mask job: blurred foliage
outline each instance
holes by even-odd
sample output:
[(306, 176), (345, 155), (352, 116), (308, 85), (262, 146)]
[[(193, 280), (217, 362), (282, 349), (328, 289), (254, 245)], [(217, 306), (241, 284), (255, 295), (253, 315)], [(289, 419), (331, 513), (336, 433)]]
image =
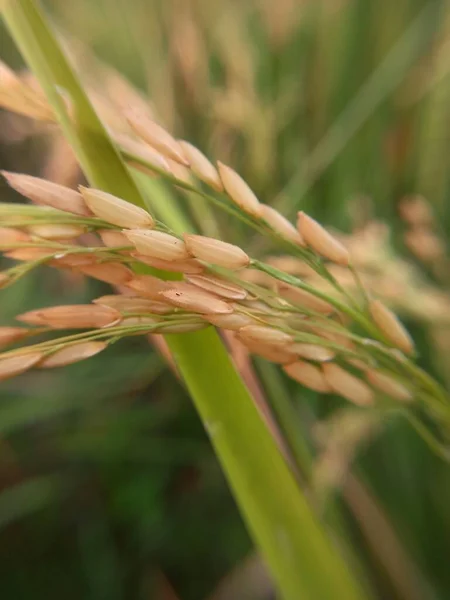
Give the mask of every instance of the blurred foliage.
[[(423, 194), (434, 213), (438, 233), (450, 232), (450, 11), (446, 0), (78, 0), (74, 2), (49, 0), (45, 3), (66, 38), (76, 40), (127, 78), (148, 97), (154, 114), (174, 133), (237, 169), (261, 198), (292, 216), (300, 207), (341, 230), (353, 231), (376, 219), (390, 224), (392, 250), (402, 269), (413, 262), (423, 284), (448, 293), (448, 274), (417, 258), (405, 242), (400, 203), (406, 195)], [(270, 598), (270, 587), (261, 572), (248, 567), (252, 547), (197, 417), (184, 390), (159, 353), (144, 340), (129, 340), (86, 362), (53, 373), (31, 373), (0, 386), (0, 578), (4, 599), (46, 598), (137, 599)], [(450, 471), (399, 416), (383, 423), (360, 446), (352, 471), (366, 492), (338, 480), (345, 529), (376, 599), (447, 599), (450, 582), (447, 560), (450, 550)], [(70, 154), (54, 132), (1, 113), (0, 154), (1, 168), (45, 175), (71, 185), (81, 178)], [(2, 325), (10, 322), (15, 313), (52, 303), (87, 301), (107, 290), (105, 285), (44, 270), (1, 293)], [(316, 445), (315, 429), (336, 405), (336, 398), (318, 398), (263, 364), (262, 387), (269, 398), (285, 396), (294, 408), (298, 435), (310, 448)], [(417, 342), (423, 366), (448, 383), (450, 324), (421, 319), (408, 312), (407, 322)], [(271, 251), (245, 229), (222, 215), (211, 215), (207, 207), (182, 199), (183, 210), (194, 228), (224, 230), (227, 241), (243, 241), (258, 252)], [(87, 83), (115, 104), (122, 100), (112, 72), (87, 58), (80, 63)], [(0, 45), (2, 58), (14, 67), (22, 66), (16, 51), (3, 30)], [(178, 192), (161, 187), (170, 202), (179, 202)], [(240, 573), (238, 590), (229, 583)], [(2, 197), (10, 199), (10, 192), (2, 188)]]

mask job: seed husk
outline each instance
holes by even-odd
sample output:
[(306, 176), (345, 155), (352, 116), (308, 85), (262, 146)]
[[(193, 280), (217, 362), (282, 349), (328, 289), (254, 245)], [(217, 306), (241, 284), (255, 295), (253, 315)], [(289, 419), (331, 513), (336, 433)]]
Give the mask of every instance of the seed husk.
[(338, 394), (358, 405), (365, 406), (373, 404), (374, 400), (374, 395), (371, 389), (361, 380), (339, 366), (333, 363), (327, 363), (322, 365), (322, 369), (326, 380), (331, 389)]
[(216, 169), (206, 156), (197, 148), (188, 142), (186, 141), (179, 140), (179, 143), (185, 156), (190, 164), (191, 170), (198, 178), (217, 191), (223, 191), (223, 186), (220, 178)]
[(115, 247), (132, 246), (128, 238), (120, 231), (112, 229), (102, 229), (97, 231), (104, 245), (108, 247)]
[(230, 300), (241, 300), (246, 298), (248, 294), (246, 290), (240, 286), (222, 278), (210, 275), (195, 275), (186, 277), (187, 281), (196, 286), (220, 297)]
[(64, 347), (47, 356), (39, 363), (38, 368), (53, 368), (65, 366), (87, 359), (99, 353), (107, 347), (107, 343), (100, 341), (87, 341)]
[(228, 166), (218, 161), (218, 169), (221, 181), (226, 192), (233, 202), (246, 212), (260, 219), (262, 212), (262, 206), (254, 193), (241, 176)]
[(135, 246), (139, 253), (154, 258), (169, 261), (184, 260), (190, 258), (184, 242), (174, 236), (163, 232), (138, 229), (123, 232)]
[(26, 233), (18, 229), (11, 228), (5, 227), (0, 227), (0, 247), (2, 247), (2, 252), (8, 249), (9, 244), (13, 245), (18, 243), (22, 243), (30, 240), (30, 236)]
[(319, 362), (324, 362), (333, 359), (335, 355), (335, 352), (328, 348), (321, 346), (312, 344), (304, 343), (295, 343), (288, 347), (290, 351), (298, 355), (302, 358)]
[(184, 239), (188, 252), (193, 256), (201, 260), (227, 268), (231, 270), (237, 270), (245, 267), (249, 264), (250, 260), (247, 254), (240, 247), (216, 239), (204, 236), (192, 234), (185, 234)]
[(160, 293), (160, 297), (175, 306), (190, 311), (197, 312), (203, 314), (228, 314), (233, 312), (232, 306), (213, 295), (205, 291), (183, 282), (173, 282), (171, 288)]
[(77, 329), (100, 328), (111, 326), (121, 321), (121, 314), (116, 310), (110, 307), (92, 304), (90, 305), (70, 305), (50, 307), (26, 312), (16, 317), (20, 321), (35, 325), (47, 326), (53, 329)]
[(245, 338), (266, 344), (277, 345), (282, 345), (290, 344), (293, 340), (291, 335), (277, 329), (259, 325), (249, 325), (239, 329), (239, 334), (241, 338)]
[(159, 295), (160, 292), (170, 289), (170, 283), (162, 280), (150, 275), (138, 275), (126, 283), (126, 287), (134, 291), (143, 296), (160, 302), (162, 299)]
[(279, 295), (288, 301), (292, 304), (313, 311), (325, 314), (329, 314), (333, 312), (334, 308), (332, 305), (318, 297), (297, 287), (284, 283), (278, 283), (277, 287)]
[[(120, 146), (126, 152), (142, 159), (150, 165), (155, 167), (156, 169), (170, 172), (170, 168), (168, 163), (164, 156), (155, 149), (139, 140), (133, 138), (125, 134), (113, 134), (114, 139)], [(133, 167), (146, 173), (150, 170), (148, 168), (139, 162), (128, 159), (128, 161)]]
[(185, 166), (189, 166), (189, 163), (184, 155), (180, 144), (162, 127), (156, 123), (143, 113), (134, 110), (126, 112), (126, 116), (129, 123), (132, 128), (139, 137), (166, 157), (175, 161)]
[(112, 307), (122, 313), (146, 313), (165, 314), (173, 311), (173, 307), (165, 303), (137, 297), (132, 297), (121, 295), (107, 295), (98, 298), (93, 301), (94, 304), (99, 304)]
[(0, 381), (16, 376), (28, 370), (37, 364), (43, 358), (43, 354), (40, 352), (29, 352), (31, 353), (1, 358), (0, 359)]
[(30, 329), (19, 327), (5, 326), (0, 328), (0, 347), (3, 347), (21, 340), (25, 337), (30, 333)]
[(234, 312), (226, 315), (206, 315), (205, 319), (212, 324), (217, 327), (230, 330), (238, 330), (246, 326), (254, 323), (254, 320), (248, 316)]
[(411, 354), (414, 350), (414, 345), (410, 335), (393, 312), (389, 309), (379, 300), (374, 300), (369, 303), (369, 310), (374, 321), (380, 330), (391, 343), (407, 354)]
[(133, 272), (126, 266), (120, 263), (108, 262), (103, 262), (105, 263), (92, 264), (84, 266), (78, 267), (78, 271), (93, 278), (115, 285), (122, 285), (129, 281), (133, 278)]
[(279, 234), (286, 239), (298, 245), (303, 246), (305, 245), (303, 238), (293, 224), (275, 209), (268, 205), (261, 205), (261, 215), (266, 222)]
[(87, 205), (96, 216), (110, 223), (127, 229), (144, 228), (152, 228), (154, 225), (154, 221), (151, 215), (144, 209), (104, 191), (80, 186), (80, 190)]
[(77, 225), (65, 224), (43, 224), (41, 225), (36, 225), (28, 226), (28, 231), (34, 235), (49, 240), (66, 240), (75, 238), (85, 233), (86, 229), (85, 227)]
[(348, 250), (323, 227), (316, 221), (301, 211), (298, 214), (297, 228), (300, 234), (307, 244), (319, 254), (338, 264), (344, 265), (348, 265), (350, 260)]
[(185, 260), (179, 260), (169, 261), (156, 258), (137, 253), (132, 253), (130, 255), (138, 261), (158, 269), (173, 272), (192, 274), (201, 274), (204, 270), (204, 266), (193, 258), (189, 258)]
[(293, 357), (291, 353), (286, 352), (284, 348), (276, 345), (265, 344), (239, 335), (238, 333), (237, 337), (250, 353), (255, 354), (271, 362), (279, 364), (285, 364), (291, 362)]
[(18, 192), (29, 199), (34, 203), (47, 205), (57, 209), (83, 216), (89, 216), (92, 214), (86, 205), (81, 194), (76, 191), (61, 185), (39, 178), (23, 174), (1, 171), (9, 185)]
[(396, 379), (388, 374), (382, 372), (374, 369), (367, 369), (365, 373), (367, 380), (371, 385), (395, 399), (403, 401), (411, 400), (412, 396), (411, 391)]
[(327, 393), (331, 391), (331, 389), (326, 380), (320, 368), (304, 361), (299, 360), (284, 366), (283, 369), (288, 376), (310, 389), (322, 393)]
[(22, 248), (17, 248), (12, 250), (5, 253), (4, 254), (5, 257), (20, 261), (32, 261), (41, 259), (47, 257), (51, 258), (52, 255), (56, 252), (56, 248), (31, 247), (27, 248), (26, 247)]

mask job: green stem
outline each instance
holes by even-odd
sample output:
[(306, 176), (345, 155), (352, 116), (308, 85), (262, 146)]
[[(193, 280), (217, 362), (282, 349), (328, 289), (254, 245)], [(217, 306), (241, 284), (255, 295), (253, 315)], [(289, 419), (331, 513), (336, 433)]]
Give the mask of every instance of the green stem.
[[(259, 413), (247, 389), (236, 372), (216, 332), (211, 329), (189, 334), (167, 336), (168, 342), (213, 444), (249, 529), (260, 548), (277, 585), (285, 600), (297, 600), (301, 597), (309, 598), (357, 600), (364, 597), (338, 553), (331, 545), (303, 496)], [(144, 201), (133, 179), (108, 135), (34, 0), (8, 0), (3, 4), (3, 16), (12, 35), (27, 62), (34, 72), (55, 111), (64, 133), (71, 144), (85, 173), (91, 184), (142, 206)], [(72, 111), (70, 116), (57, 88), (63, 89), (70, 99)]]

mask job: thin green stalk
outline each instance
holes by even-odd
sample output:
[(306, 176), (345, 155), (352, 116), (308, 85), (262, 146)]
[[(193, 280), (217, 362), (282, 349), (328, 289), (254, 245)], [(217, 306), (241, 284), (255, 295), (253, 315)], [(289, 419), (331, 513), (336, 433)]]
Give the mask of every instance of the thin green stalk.
[[(340, 556), (331, 545), (303, 496), (267, 428), (260, 416), (249, 393), (234, 368), (217, 334), (211, 328), (197, 333), (167, 336), (168, 342), (211, 439), (247, 524), (267, 563), (283, 597), (287, 600), (303, 598), (333, 599), (337, 597), (355, 600), (365, 597)], [(34, 0), (7, 0), (3, 5), (3, 16), (12, 35), (29, 65), (33, 70), (54, 109), (62, 128), (91, 184), (143, 206), (144, 202), (135, 183), (97, 116)], [(63, 89), (71, 104), (71, 116), (67, 111), (58, 89)]]

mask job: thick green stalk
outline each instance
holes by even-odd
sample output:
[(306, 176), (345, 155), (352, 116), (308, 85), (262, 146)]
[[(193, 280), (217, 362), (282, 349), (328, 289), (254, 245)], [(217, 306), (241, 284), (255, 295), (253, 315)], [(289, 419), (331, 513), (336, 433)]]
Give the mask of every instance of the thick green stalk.
[[(304, 598), (331, 599), (338, 597), (350, 600), (362, 598), (362, 594), (338, 554), (328, 541), (296, 483), (244, 385), (234, 368), (218, 336), (211, 328), (197, 333), (167, 336), (169, 344), (211, 439), (237, 501), (251, 532), (263, 555), (285, 600)], [(3, 15), (11, 33), (26, 60), (36, 75), (56, 113), (62, 128), (91, 184), (143, 206), (143, 198), (90, 103), (46, 22), (33, 0), (7, 0), (3, 5)], [(64, 91), (72, 103), (70, 116), (61, 97), (60, 90)]]

